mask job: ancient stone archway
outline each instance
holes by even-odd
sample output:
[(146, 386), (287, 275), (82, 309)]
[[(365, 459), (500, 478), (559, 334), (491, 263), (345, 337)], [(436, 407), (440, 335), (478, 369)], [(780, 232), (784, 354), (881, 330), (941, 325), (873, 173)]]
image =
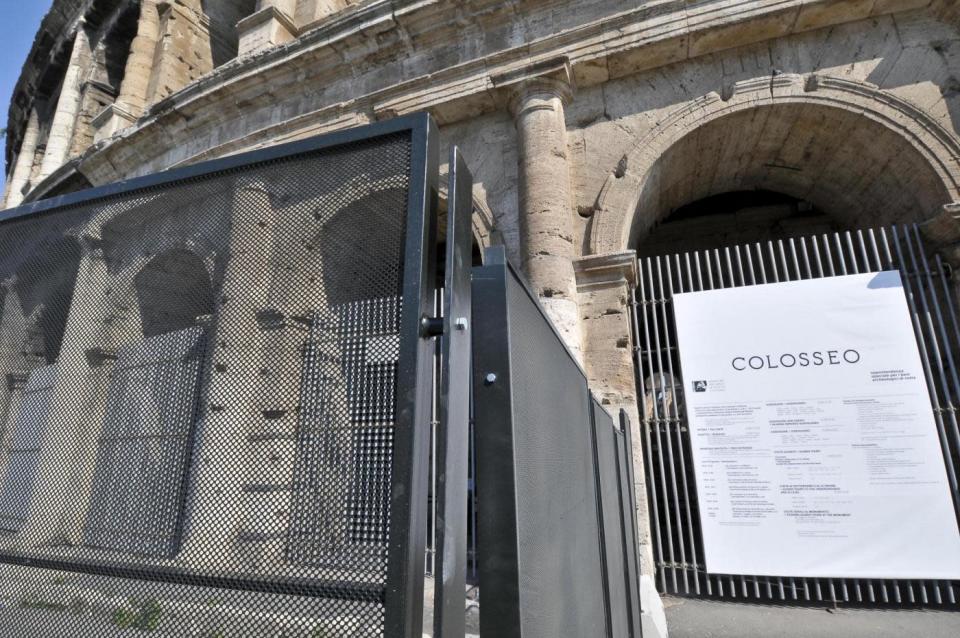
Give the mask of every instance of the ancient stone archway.
[(589, 238), (589, 253), (598, 255), (636, 246), (653, 225), (681, 205), (716, 194), (741, 189), (768, 189), (809, 201), (849, 226), (874, 226), (895, 221), (920, 221), (931, 217), (939, 208), (957, 198), (960, 187), (960, 143), (951, 133), (915, 106), (867, 84), (825, 76), (782, 75), (740, 82), (721, 95), (714, 92), (683, 106), (635, 144), (607, 180), (599, 196)]
[[(780, 74), (752, 78), (684, 103), (635, 140), (611, 171), (597, 197), (584, 246), (586, 256), (576, 263), (589, 376), (608, 402), (635, 410), (639, 401), (631, 343), (628, 308), (631, 287), (637, 284), (636, 261), (632, 251), (645, 240), (651, 229), (678, 208), (713, 195), (759, 188), (806, 201), (845, 227), (872, 226), (929, 219), (945, 205), (960, 198), (960, 141), (924, 110), (873, 85), (825, 75)], [(650, 552), (650, 536), (640, 538), (645, 552)], [(645, 554), (647, 573), (652, 573), (652, 555)], [(641, 530), (651, 529), (641, 516)], [(632, 421), (639, 423), (639, 414), (631, 412)], [(638, 498), (645, 499), (645, 488), (640, 488)], [(637, 467), (643, 467), (643, 458), (636, 458)]]
[(174, 249), (156, 257), (135, 276), (134, 281), (143, 335), (147, 338), (170, 332), (186, 329), (196, 325), (198, 317), (211, 314), (214, 308), (214, 294), (209, 274), (202, 260), (192, 252), (180, 249)]

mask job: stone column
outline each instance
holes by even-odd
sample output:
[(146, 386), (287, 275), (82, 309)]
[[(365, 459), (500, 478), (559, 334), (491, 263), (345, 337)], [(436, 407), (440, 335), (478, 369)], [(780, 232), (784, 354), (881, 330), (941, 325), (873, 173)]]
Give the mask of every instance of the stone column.
[(14, 168), (10, 178), (7, 197), (5, 203), (5, 208), (11, 208), (19, 205), (23, 200), (23, 190), (29, 182), (35, 158), (39, 133), (39, 119), (35, 110), (31, 110), (28, 122)]
[(564, 338), (568, 347), (581, 359), (581, 337), (572, 260), (577, 254), (572, 205), (564, 106), (572, 97), (571, 86), (566, 81), (549, 78), (537, 78), (523, 81), (514, 90), (511, 109), (515, 119), (519, 145), (519, 203), (522, 268), (548, 314)]
[(929, 218), (919, 224), (920, 229), (924, 236), (936, 246), (944, 251), (947, 258), (954, 262), (960, 263), (960, 251), (958, 247), (960, 243), (960, 202), (953, 202), (944, 205), (933, 213)]
[(233, 206), (234, 213), (226, 268), (211, 341), (213, 353), (207, 375), (208, 380), (202, 401), (202, 420), (198, 428), (195, 468), (191, 480), (192, 499), (189, 503), (182, 560), (187, 565), (207, 565), (214, 554), (223, 569), (240, 562), (239, 554), (223, 555), (229, 547), (240, 553), (239, 532), (243, 529), (244, 504), (250, 443), (246, 440), (261, 410), (256, 390), (262, 382), (264, 335), (257, 324), (258, 315), (268, 306), (275, 216), (266, 184), (254, 180), (242, 179), (237, 182)]
[(156, 0), (141, 0), (141, 6), (137, 29), (137, 34), (131, 43), (117, 104), (132, 116), (137, 117), (142, 114), (147, 105), (148, 89), (152, 73), (157, 44), (160, 36), (159, 25), (159, 13)]
[(214, 69), (209, 19), (204, 12), (201, 0), (171, 0), (157, 5), (161, 8), (157, 51), (147, 90), (147, 104), (157, 103), (208, 73)]
[[(29, 364), (23, 354), (26, 329), (26, 322), (19, 297), (16, 291), (16, 275), (0, 281), (0, 423), (6, 424), (9, 417), (13, 394), (24, 386)], [(9, 426), (0, 436), (0, 450), (6, 452), (10, 435)]]
[(46, 150), (38, 177), (38, 182), (46, 178), (67, 161), (75, 125), (79, 112), (81, 101), (83, 80), (92, 58), (89, 39), (83, 24), (80, 24), (75, 37), (70, 60), (63, 82), (47, 141)]
[(108, 369), (91, 366), (88, 351), (92, 343), (102, 343), (106, 324), (106, 310), (102, 299), (109, 293), (110, 277), (102, 249), (96, 239), (81, 241), (82, 253), (75, 285), (53, 383), (50, 413), (41, 430), (39, 463), (29, 515), (22, 530), (15, 539), (18, 545), (25, 548), (50, 543), (80, 544), (83, 517), (76, 507), (86, 497), (74, 477), (84, 469), (96, 448), (96, 440), (102, 421), (105, 404), (103, 400)]
[(155, 55), (160, 36), (160, 19), (157, 0), (141, 0), (140, 12), (136, 35), (131, 43), (119, 94), (115, 103), (107, 108), (93, 121), (97, 131), (94, 141), (100, 141), (129, 126), (145, 111), (148, 103), (148, 92), (153, 71)]
[[(944, 205), (919, 225), (922, 234), (928, 240), (947, 263), (955, 270), (960, 268), (960, 202), (952, 202)], [(960, 280), (955, 278), (950, 282), (954, 293), (952, 302), (955, 307), (960, 307)], [(934, 267), (932, 261), (930, 267)]]
[(583, 257), (574, 262), (583, 332), (583, 354), (589, 385), (606, 409), (616, 416), (622, 408), (629, 415), (632, 432), (638, 540), (641, 563), (641, 600), (643, 612), (642, 621), (645, 636), (666, 636), (662, 602), (657, 594), (653, 579), (654, 567), (651, 539), (650, 514), (648, 509), (644, 459), (641, 445), (643, 428), (639, 413), (629, 293), (637, 286), (638, 269), (635, 251), (624, 252)]
[(251, 15), (241, 20), (237, 25), (239, 40), (238, 56), (242, 56), (273, 47), (295, 39), (297, 30), (294, 20), (294, 16), (296, 12), (296, 0), (259, 0), (257, 4), (257, 11)]
[(634, 458), (638, 512), (639, 541), (642, 552), (644, 573), (652, 573), (653, 565), (643, 468), (644, 464), (640, 446), (642, 432), (638, 404), (630, 309), (630, 290), (636, 286), (638, 270), (634, 251), (584, 257), (574, 261), (580, 310), (583, 318), (583, 352), (586, 372), (591, 389), (612, 414), (618, 414), (621, 408), (627, 411), (633, 428)]

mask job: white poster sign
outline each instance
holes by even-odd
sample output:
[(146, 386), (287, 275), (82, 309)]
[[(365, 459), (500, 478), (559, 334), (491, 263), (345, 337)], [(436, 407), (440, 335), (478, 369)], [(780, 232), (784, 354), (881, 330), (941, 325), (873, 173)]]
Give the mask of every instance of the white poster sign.
[(674, 297), (679, 347), (708, 572), (712, 573), (778, 576), (910, 579), (960, 579), (960, 534), (924, 373), (899, 272), (886, 272), (681, 294)]

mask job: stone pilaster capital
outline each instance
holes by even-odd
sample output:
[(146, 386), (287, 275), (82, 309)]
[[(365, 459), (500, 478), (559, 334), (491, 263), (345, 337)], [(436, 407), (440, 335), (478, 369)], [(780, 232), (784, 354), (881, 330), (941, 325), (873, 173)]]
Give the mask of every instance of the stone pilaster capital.
[(557, 97), (565, 106), (571, 101), (575, 91), (572, 70), (568, 59), (564, 57), (540, 62), (510, 70), (491, 78), (494, 87), (501, 90), (506, 97), (509, 109), (515, 117), (532, 104)]
[(156, 3), (160, 13), (167, 11), (174, 11), (181, 17), (207, 30), (210, 25), (210, 17), (203, 11), (201, 2), (198, 0), (160, 0)]
[(131, 124), (135, 122), (137, 118), (132, 114), (129, 106), (118, 101), (108, 105), (90, 121), (94, 129), (98, 129), (105, 125), (112, 117), (117, 117)]
[(99, 228), (90, 228), (90, 232), (86, 232), (74, 237), (79, 243), (82, 253), (87, 256), (102, 256), (104, 250), (105, 242), (101, 236)]
[(574, 269), (578, 291), (600, 288), (608, 288), (621, 286), (631, 288), (636, 287), (638, 280), (638, 269), (636, 253), (632, 250), (620, 252), (585, 256), (573, 261)]
[(960, 243), (960, 202), (953, 202), (944, 205), (928, 219), (920, 224), (920, 228), (924, 236), (938, 246), (946, 246)]
[(29, 376), (27, 372), (18, 371), (9, 373), (6, 375), (7, 387), (8, 391), (12, 392), (18, 390), (23, 390), (27, 384)]
[(141, 25), (147, 24), (151, 25), (155, 25), (159, 23), (160, 15), (162, 11), (169, 7), (170, 2), (167, 0), (139, 0), (140, 8), (140, 12), (138, 22)]

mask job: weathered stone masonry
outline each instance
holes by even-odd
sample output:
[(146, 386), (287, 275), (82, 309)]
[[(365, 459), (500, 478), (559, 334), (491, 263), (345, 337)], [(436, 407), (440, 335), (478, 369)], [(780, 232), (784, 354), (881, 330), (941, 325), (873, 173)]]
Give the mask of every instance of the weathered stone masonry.
[[(611, 2), (454, 0), (249, 0), (206, 2), (196, 0), (58, 0), (45, 20), (11, 105), (7, 151), (8, 205), (421, 110), (429, 110), (441, 125), (442, 139), (462, 146), (476, 178), (478, 244), (503, 243), (511, 259), (522, 267), (604, 402), (613, 409), (625, 407), (639, 426), (629, 300), (637, 276), (633, 253), (674, 210), (716, 194), (759, 189), (783, 194), (821, 212), (839, 227), (854, 228), (900, 222), (925, 222), (930, 237), (955, 261), (960, 240), (955, 201), (960, 200), (960, 12), (951, 0), (638, 0)], [(688, 246), (720, 245), (761, 213), (748, 211), (686, 226)], [(637, 486), (647, 575), (651, 570), (643, 484)], [(795, 216), (770, 225), (770, 234), (803, 232), (807, 222)], [(236, 197), (255, 197), (266, 186), (246, 185)], [(81, 258), (81, 273), (97, 264), (94, 250)], [(69, 328), (61, 357), (71, 357)], [(211, 464), (227, 451), (210, 451)], [(200, 535), (190, 541), (202, 552)]]

